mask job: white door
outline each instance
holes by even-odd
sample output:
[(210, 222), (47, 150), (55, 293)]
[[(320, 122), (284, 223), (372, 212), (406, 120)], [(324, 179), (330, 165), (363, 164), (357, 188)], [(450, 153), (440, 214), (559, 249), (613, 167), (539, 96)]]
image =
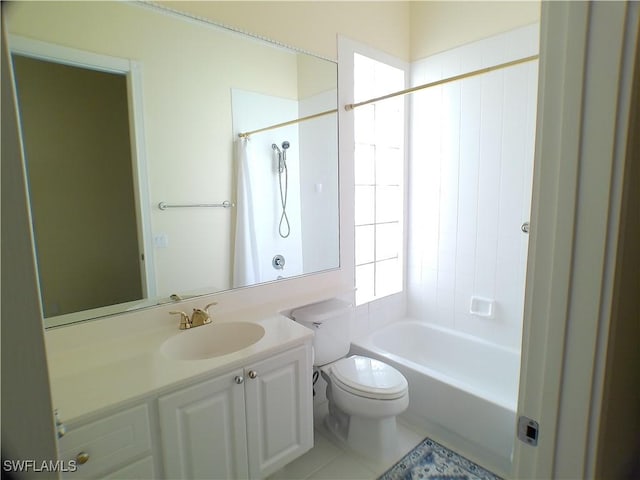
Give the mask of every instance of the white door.
[(262, 478), (272, 473), (313, 447), (312, 385), (311, 378), (312, 370), (309, 347), (303, 346), (268, 359), (245, 368), (245, 377), (248, 449), (249, 453), (249, 472), (251, 478)]
[(233, 373), (224, 375), (164, 396), (159, 399), (159, 409), (165, 477), (187, 479), (203, 478), (214, 479), (239, 479), (248, 477), (246, 431), (244, 404), (244, 389), (241, 382), (242, 372), (238, 371)]

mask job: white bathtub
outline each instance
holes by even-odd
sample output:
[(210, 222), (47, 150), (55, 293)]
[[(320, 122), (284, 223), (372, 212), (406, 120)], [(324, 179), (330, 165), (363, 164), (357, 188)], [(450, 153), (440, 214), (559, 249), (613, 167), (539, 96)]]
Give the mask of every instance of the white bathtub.
[(408, 380), (410, 405), (403, 417), (410, 422), (419, 424), (436, 439), (450, 444), (497, 473), (509, 472), (511, 462), (511, 456), (515, 434), (515, 415), (517, 399), (520, 359), (519, 352), (486, 342), (477, 338), (416, 320), (401, 320), (374, 332), (366, 338), (352, 343), (351, 353), (364, 355), (382, 360), (400, 370)]

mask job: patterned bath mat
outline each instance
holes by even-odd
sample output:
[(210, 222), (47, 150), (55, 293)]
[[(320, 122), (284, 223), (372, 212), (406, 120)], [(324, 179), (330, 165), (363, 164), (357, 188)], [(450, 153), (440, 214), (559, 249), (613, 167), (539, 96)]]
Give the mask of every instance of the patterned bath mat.
[(496, 475), (430, 439), (428, 437), (382, 475), (378, 480), (482, 480), (501, 480)]

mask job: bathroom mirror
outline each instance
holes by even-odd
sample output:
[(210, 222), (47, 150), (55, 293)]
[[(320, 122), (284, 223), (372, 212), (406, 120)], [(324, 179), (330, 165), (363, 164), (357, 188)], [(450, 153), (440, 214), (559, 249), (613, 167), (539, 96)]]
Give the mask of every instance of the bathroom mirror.
[[(318, 272), (339, 267), (337, 107), (337, 64), (150, 4), (115, 2), (14, 2), (6, 11), (16, 80), (42, 301), (46, 327), (56, 326), (211, 293)], [(238, 134), (261, 130), (241, 139)]]

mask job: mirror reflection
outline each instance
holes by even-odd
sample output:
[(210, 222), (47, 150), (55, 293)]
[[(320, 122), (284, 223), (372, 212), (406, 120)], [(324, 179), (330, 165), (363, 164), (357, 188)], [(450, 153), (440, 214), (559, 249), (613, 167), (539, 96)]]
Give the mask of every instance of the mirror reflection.
[(44, 316), (49, 327), (164, 302), (316, 272), (339, 267), (338, 224), (337, 93), (336, 63), (278, 46), (149, 5), (114, 2), (16, 2), (6, 11), (15, 73)]

